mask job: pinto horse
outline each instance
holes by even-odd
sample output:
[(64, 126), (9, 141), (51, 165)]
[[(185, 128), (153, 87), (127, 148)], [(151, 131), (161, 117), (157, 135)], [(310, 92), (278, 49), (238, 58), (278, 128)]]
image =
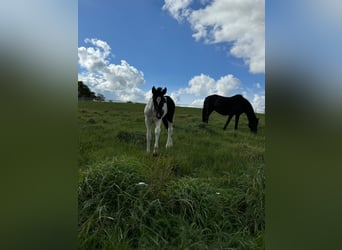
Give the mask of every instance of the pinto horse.
[(171, 97), (165, 95), (167, 91), (167, 87), (163, 89), (159, 87), (156, 89), (153, 85), (152, 92), (152, 98), (148, 102), (145, 107), (144, 111), (145, 119), (145, 123), (147, 131), (146, 135), (147, 147), (147, 152), (150, 152), (151, 132), (152, 122), (154, 122), (156, 127), (155, 128), (155, 141), (153, 154), (158, 154), (158, 144), (160, 133), (161, 120), (165, 126), (168, 131), (168, 136), (166, 146), (167, 149), (173, 145), (172, 140), (173, 122), (173, 118), (175, 110), (175, 104)]
[(225, 97), (217, 95), (210, 95), (205, 98), (203, 106), (202, 115), (202, 121), (208, 124), (209, 115), (214, 111), (215, 111), (222, 115), (228, 115), (227, 121), (223, 129), (225, 130), (231, 119), (235, 114), (235, 131), (238, 127), (239, 118), (242, 113), (246, 114), (249, 121), (248, 125), (250, 129), (253, 133), (257, 132), (258, 123), (259, 119), (255, 115), (253, 108), (249, 101), (241, 95), (237, 95), (230, 97)]

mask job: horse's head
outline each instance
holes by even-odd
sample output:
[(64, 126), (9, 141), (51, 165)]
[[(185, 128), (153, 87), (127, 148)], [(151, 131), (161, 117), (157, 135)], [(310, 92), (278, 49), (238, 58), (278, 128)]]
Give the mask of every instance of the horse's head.
[(253, 133), (257, 133), (257, 130), (259, 118), (257, 118), (253, 119), (252, 121), (250, 121), (248, 125), (250, 129)]
[(161, 119), (166, 112), (167, 107), (166, 106), (166, 101), (164, 97), (167, 91), (167, 88), (161, 89), (163, 88), (159, 87), (156, 89), (153, 85), (152, 92), (153, 96), (152, 96), (154, 108), (156, 112), (156, 115), (157, 119)]

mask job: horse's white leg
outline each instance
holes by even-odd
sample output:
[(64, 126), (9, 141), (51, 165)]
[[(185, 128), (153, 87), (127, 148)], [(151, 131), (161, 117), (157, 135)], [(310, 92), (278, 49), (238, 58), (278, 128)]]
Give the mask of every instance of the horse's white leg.
[(172, 124), (173, 125), (172, 123), (168, 121), (168, 136), (167, 141), (166, 148), (172, 147), (173, 146), (172, 137), (173, 128)]
[(145, 118), (145, 123), (147, 131), (146, 132), (146, 138), (147, 146), (146, 150), (148, 154), (150, 151), (151, 134), (151, 131), (152, 121), (146, 117)]
[(160, 132), (161, 128), (160, 130), (161, 122), (162, 120), (160, 119), (156, 121), (155, 134), (155, 140), (154, 149), (153, 153), (158, 153), (158, 142), (159, 140)]

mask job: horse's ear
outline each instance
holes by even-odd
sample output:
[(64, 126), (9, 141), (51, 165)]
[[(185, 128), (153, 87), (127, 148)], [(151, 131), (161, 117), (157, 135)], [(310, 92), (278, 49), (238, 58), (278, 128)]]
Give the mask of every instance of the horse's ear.
[(162, 91), (162, 94), (165, 95), (167, 91), (167, 90), (166, 86)]
[(152, 89), (152, 93), (155, 94), (156, 90), (155, 86), (153, 86)]

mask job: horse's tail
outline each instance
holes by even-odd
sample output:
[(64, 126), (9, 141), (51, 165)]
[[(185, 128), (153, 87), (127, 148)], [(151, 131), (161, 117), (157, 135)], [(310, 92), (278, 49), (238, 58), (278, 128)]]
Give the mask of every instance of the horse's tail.
[(167, 130), (168, 128), (168, 122), (173, 123), (173, 119), (175, 110), (175, 104), (171, 97), (167, 96), (164, 97), (166, 97), (167, 107), (167, 114), (163, 117), (162, 121)]
[(209, 102), (208, 97), (206, 97), (203, 104), (202, 115), (202, 122), (208, 123), (208, 108)]

